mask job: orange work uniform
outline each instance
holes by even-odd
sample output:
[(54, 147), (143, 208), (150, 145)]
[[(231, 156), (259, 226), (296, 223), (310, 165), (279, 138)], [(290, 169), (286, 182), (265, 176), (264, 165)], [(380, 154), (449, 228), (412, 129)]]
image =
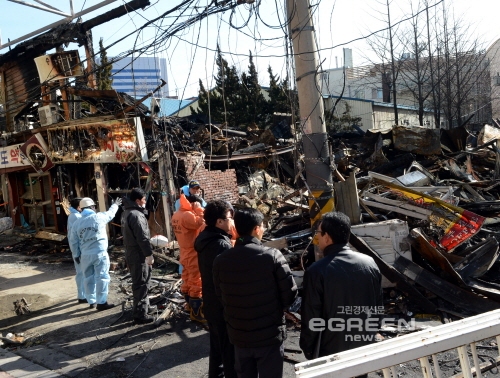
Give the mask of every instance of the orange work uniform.
[(183, 283), (181, 287), (181, 292), (188, 295), (192, 298), (202, 298), (202, 292), (201, 277), (198, 264), (198, 255), (194, 248), (194, 241), (205, 225), (203, 214), (204, 210), (202, 207), (193, 209), (191, 204), (187, 199), (185, 195), (181, 193), (180, 200), (180, 205), (179, 210), (174, 213), (171, 220), (173, 229), (180, 248), (180, 262), (183, 267), (182, 276)]

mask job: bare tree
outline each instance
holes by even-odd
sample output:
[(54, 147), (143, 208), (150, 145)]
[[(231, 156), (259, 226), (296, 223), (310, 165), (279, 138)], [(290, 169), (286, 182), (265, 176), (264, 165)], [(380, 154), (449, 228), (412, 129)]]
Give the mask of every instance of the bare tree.
[[(389, 0), (384, 0), (384, 7), (387, 11), (387, 23), (389, 30), (385, 33), (378, 34), (368, 43), (381, 63), (374, 63), (373, 67), (382, 78), (387, 77), (387, 67), (391, 68), (390, 85), (395, 112), (395, 120), (398, 119), (396, 103), (416, 106), (420, 124), (424, 126), (424, 116), (427, 109), (432, 109), (436, 126), (440, 126), (442, 114), (450, 127), (462, 125), (476, 115), (476, 121), (489, 122), (488, 114), (489, 100), (489, 74), (488, 61), (481, 41), (470, 33), (471, 27), (464, 20), (455, 18), (452, 9), (442, 0), (429, 5), (428, 0), (410, 0), (409, 4), (411, 11), (408, 21), (400, 24), (398, 30), (391, 24)], [(476, 112), (482, 108), (481, 119)], [(437, 4), (441, 4), (438, 10)]]
[[(433, 110), (434, 116), (434, 120), (436, 127), (440, 127), (441, 113), (441, 101), (440, 92), (437, 88), (437, 83), (439, 83), (440, 65), (436, 64), (439, 60), (439, 53), (435, 53), (440, 51), (435, 48), (435, 33), (433, 33), (431, 38), (431, 19), (429, 13), (429, 4), (427, 0), (425, 0), (425, 6), (426, 14), (425, 18), (426, 22), (427, 41), (428, 53), (430, 57), (429, 62), (430, 81), (431, 89), (431, 107)], [(434, 21), (437, 19), (434, 17)], [(437, 59), (433, 58), (437, 56)]]
[(396, 69), (394, 55), (393, 32), (391, 23), (390, 10), (390, 5), (389, 0), (386, 0), (387, 12), (388, 27), (390, 51), (391, 59), (391, 79), (392, 85), (393, 101), (395, 124), (398, 124), (398, 116), (397, 95), (397, 90)]
[(400, 40), (395, 37), (399, 32), (399, 25), (394, 26), (391, 17), (391, 7), (392, 3), (388, 0), (379, 0), (378, 4), (383, 11), (378, 11), (378, 15), (374, 16), (388, 27), (383, 32), (377, 33), (374, 37), (366, 40), (372, 52), (375, 53), (375, 59), (366, 58), (370, 61), (372, 66), (369, 70), (371, 78), (372, 85), (381, 85), (383, 94), (382, 98), (384, 102), (389, 102), (393, 103), (394, 113), (394, 123), (399, 124), (398, 106), (398, 90), (397, 86), (403, 62), (397, 58), (401, 54), (400, 49)]
[[(440, 53), (437, 59), (437, 64), (444, 68), (437, 79), (442, 111), (449, 127), (461, 126), (468, 121), (481, 109), (490, 109), (489, 86), (489, 63), (485, 53), (484, 44), (479, 38), (469, 34), (471, 27), (462, 19), (453, 17), (443, 1), (442, 12), (443, 16), (440, 22), (442, 26), (441, 33), (437, 29), (438, 35), (437, 42)], [(476, 117), (476, 122), (488, 122), (491, 118), (491, 111), (482, 111), (483, 117)]]
[(432, 94), (432, 77), (431, 72), (432, 52), (426, 40), (421, 37), (425, 34), (426, 22), (418, 13), (423, 6), (419, 1), (415, 10), (414, 3), (410, 3), (411, 11), (411, 17), (408, 23), (408, 27), (402, 30), (398, 37), (404, 52), (401, 57), (402, 63), (402, 67), (400, 71), (401, 78), (400, 82), (401, 92), (405, 92), (410, 96), (405, 96), (416, 105), (419, 122), (420, 125), (424, 125), (424, 116), (427, 103)]

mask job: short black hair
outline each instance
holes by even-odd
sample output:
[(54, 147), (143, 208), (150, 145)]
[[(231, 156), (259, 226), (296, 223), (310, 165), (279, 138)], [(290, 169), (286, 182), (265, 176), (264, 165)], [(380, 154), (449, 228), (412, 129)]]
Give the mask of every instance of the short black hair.
[(135, 201), (138, 199), (141, 199), (146, 197), (146, 194), (144, 190), (140, 188), (133, 188), (130, 193), (129, 196), (130, 200)]
[(232, 207), (228, 202), (220, 200), (214, 200), (207, 203), (204, 212), (204, 217), (205, 221), (208, 226), (215, 226), (218, 219), (225, 219), (228, 211), (231, 211), (232, 215), (234, 211)]
[(188, 195), (190, 196), (186, 196), (187, 200), (191, 203), (198, 202), (201, 204), (199, 205), (203, 205), (203, 201), (202, 198), (196, 195)]
[(252, 232), (255, 227), (261, 225), (264, 219), (264, 216), (259, 210), (251, 208), (247, 208), (249, 209), (238, 210), (234, 216), (234, 220), (235, 226), (237, 231), (240, 236), (249, 236)]
[(320, 231), (327, 233), (332, 239), (335, 244), (345, 244), (349, 241), (351, 224), (349, 217), (343, 213), (335, 211), (324, 214), (321, 219)]
[(80, 202), (82, 198), (77, 197), (77, 198), (72, 199), (70, 202), (71, 208), (72, 206), (75, 210), (78, 209)]

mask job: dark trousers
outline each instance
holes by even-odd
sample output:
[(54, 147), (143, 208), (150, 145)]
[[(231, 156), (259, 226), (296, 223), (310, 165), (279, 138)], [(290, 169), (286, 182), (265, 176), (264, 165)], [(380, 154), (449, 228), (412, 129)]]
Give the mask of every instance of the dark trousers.
[(239, 378), (281, 378), (283, 374), (284, 343), (269, 346), (256, 348), (242, 348), (235, 346), (235, 367)]
[(219, 378), (217, 377), (233, 378), (237, 377), (234, 365), (235, 365), (234, 346), (230, 343), (225, 322), (222, 316), (221, 318), (211, 319), (207, 319), (208, 323), (210, 339), (209, 369), (208, 378)]
[(132, 280), (133, 302), (133, 317), (137, 319), (143, 318), (148, 314), (149, 300), (148, 296), (149, 282), (150, 281), (152, 268), (145, 263), (145, 262), (141, 252), (140, 256), (130, 256), (126, 255), (126, 259)]

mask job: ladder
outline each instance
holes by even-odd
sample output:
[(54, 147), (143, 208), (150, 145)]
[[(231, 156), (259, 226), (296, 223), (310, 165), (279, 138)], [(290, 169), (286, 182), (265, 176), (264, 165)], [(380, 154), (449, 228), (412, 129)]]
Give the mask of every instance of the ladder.
[[(476, 348), (476, 344), (480, 341), (495, 338), (497, 347), (495, 353), (500, 355), (500, 309), (446, 324), (358, 348), (300, 363), (295, 365), (296, 377), (306, 378), (313, 377), (324, 377), (347, 378), (382, 370), (384, 378), (398, 378), (396, 371), (399, 365), (410, 361), (419, 360), (423, 378), (442, 378), (437, 354), (443, 352), (455, 349), (457, 350), (462, 372), (464, 378), (472, 378), (474, 373), (478, 378), (481, 378), (481, 368)], [(494, 367), (499, 363), (500, 358), (496, 355)], [(472, 360), (469, 356), (469, 347)]]

